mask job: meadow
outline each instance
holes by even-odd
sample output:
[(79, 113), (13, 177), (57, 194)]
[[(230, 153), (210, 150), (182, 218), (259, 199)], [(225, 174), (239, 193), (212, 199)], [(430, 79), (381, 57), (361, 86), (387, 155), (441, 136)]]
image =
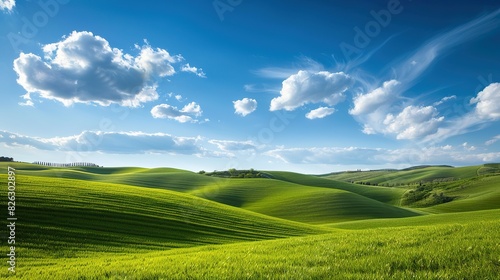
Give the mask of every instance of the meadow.
[[(4, 209), (3, 220), (7, 219), (7, 166), (15, 167), (16, 174), (16, 274), (9, 272), (6, 262), (0, 272), (0, 278), (7, 279), (500, 279), (500, 165), (460, 167), (422, 167), (406, 170), (347, 172), (317, 176), (278, 171), (261, 171), (265, 178), (223, 178), (171, 168), (108, 168), (86, 167), (59, 168), (20, 163), (0, 163), (0, 204)], [(8, 254), (7, 233), (2, 233), (2, 248)], [(440, 201), (438, 197), (449, 197), (449, 201)]]

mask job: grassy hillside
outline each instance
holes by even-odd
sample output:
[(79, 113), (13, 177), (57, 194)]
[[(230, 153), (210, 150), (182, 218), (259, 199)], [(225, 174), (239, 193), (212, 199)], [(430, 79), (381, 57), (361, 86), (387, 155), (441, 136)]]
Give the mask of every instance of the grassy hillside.
[(286, 181), (309, 186), (313, 186), (336, 189), (343, 190), (355, 193), (381, 202), (395, 205), (399, 205), (401, 197), (405, 190), (394, 188), (381, 187), (360, 185), (348, 183), (340, 181), (332, 180), (315, 176), (301, 174), (290, 172), (285, 172), (271, 171), (273, 172), (266, 172), (270, 174), (276, 179)]
[[(442, 193), (454, 199), (450, 202), (418, 209), (430, 214), (423, 216), (404, 208), (397, 207), (406, 194), (415, 187), (392, 188), (353, 184), (315, 176), (286, 172), (265, 172), (273, 178), (235, 179), (210, 177), (172, 168), (52, 168), (20, 163), (0, 163), (0, 196), (7, 197), (7, 164), (17, 168), (16, 185), (16, 239), (17, 273), (12, 279), (333, 279), (497, 279), (500, 268), (500, 176), (496, 175), (498, 166), (490, 165), (463, 168), (435, 167), (401, 171), (401, 181), (452, 175), (458, 170), (469, 177), (447, 182), (424, 183), (430, 194)], [(0, 271), (0, 279), (12, 277), (5, 268)], [(8, 203), (5, 198), (0, 204), (5, 209)], [(5, 232), (1, 243), (7, 248)]]
[[(500, 224), (496, 221), (478, 218), (461, 224), (435, 224), (427, 226), (354, 230), (339, 230), (334, 233), (313, 236), (297, 237), (275, 240), (169, 250), (159, 250), (141, 253), (115, 254), (110, 253), (90, 254), (85, 258), (39, 259), (27, 258), (18, 276), (23, 279), (207, 279), (498, 279), (498, 272), (500, 268)], [(0, 276), (6, 276), (6, 271), (1, 271)]]
[(440, 179), (444, 180), (448, 179), (453, 180), (472, 178), (485, 173), (500, 173), (500, 168), (496, 165), (492, 164), (492, 165), (459, 167), (455, 168), (442, 166), (421, 168), (405, 170), (394, 171), (386, 171), (382, 170), (376, 171), (350, 172), (342, 172), (320, 176), (323, 178), (351, 182), (366, 183), (382, 185), (395, 186), (418, 183), (422, 181), (427, 182)]
[(150, 169), (146, 168), (124, 167), (112, 168), (80, 167), (63, 168), (51, 167), (45, 167), (36, 165), (22, 164), (10, 164), (17, 169), (19, 174), (26, 175), (56, 178), (64, 178), (113, 183), (155, 188), (160, 188), (184, 192), (188, 191), (207, 184), (219, 181), (223, 179), (206, 176), (183, 170), (171, 168), (154, 168)]
[[(17, 167), (20, 175), (33, 175), (54, 178), (70, 178), (91, 181), (115, 183), (172, 190), (189, 193), (213, 201), (253, 211), (259, 213), (289, 220), (316, 224), (363, 219), (418, 216), (415, 212), (392, 206), (398, 205), (404, 190), (391, 188), (364, 186), (329, 180), (301, 174), (285, 172), (270, 172), (275, 179), (242, 179), (216, 178), (176, 169), (162, 168), (145, 169), (141, 168), (104, 168), (84, 167), (62, 168), (40, 168), (32, 169), (24, 165)], [(291, 207), (296, 210), (290, 212)]]
[(393, 218), (415, 216), (419, 214), (409, 210), (403, 209), (354, 193), (332, 188), (306, 186), (289, 182), (269, 179), (235, 179), (204, 187), (191, 192), (195, 195), (209, 198), (214, 201), (242, 208), (264, 214), (290, 220), (316, 224), (336, 222), (350, 220), (381, 218)]
[(472, 211), (492, 209), (496, 209), (500, 208), (500, 176), (496, 175), (497, 176), (483, 176), (476, 178), (457, 182), (449, 185), (445, 193), (448, 196), (456, 197), (455, 199), (448, 203), (437, 205), (424, 210), (435, 213), (463, 212), (468, 211)]
[(408, 227), (425, 226), (454, 225), (465, 225), (469, 224), (473, 221), (479, 221), (498, 222), (500, 215), (500, 209), (494, 209), (492, 210), (474, 211), (470, 212), (450, 213), (435, 215), (427, 215), (396, 219), (382, 219), (370, 220), (354, 221), (335, 223), (328, 225), (333, 228), (354, 230), (365, 229), (370, 229), (392, 227)]
[[(220, 204), (185, 194), (166, 190), (149, 189), (123, 185), (67, 179), (59, 179), (18, 175), (16, 179), (17, 188), (16, 193), (17, 197), (16, 214), (21, 224), (17, 238), (23, 242), (21, 248), (30, 248), (30, 255), (34, 254), (60, 256), (75, 256), (80, 253), (93, 252), (118, 252), (130, 247), (137, 249), (163, 249), (256, 240), (280, 238), (299, 235), (323, 233), (324, 229), (269, 217), (248, 211)], [(2, 197), (6, 197), (7, 175), (0, 175)], [(6, 209), (6, 199), (1, 204)]]

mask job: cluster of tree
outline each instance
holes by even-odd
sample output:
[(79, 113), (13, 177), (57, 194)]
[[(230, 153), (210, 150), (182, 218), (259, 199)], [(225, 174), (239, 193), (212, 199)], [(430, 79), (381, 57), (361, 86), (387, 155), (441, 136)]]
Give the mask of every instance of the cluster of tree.
[(232, 168), (226, 171), (218, 171), (216, 170), (212, 172), (206, 172), (203, 170), (198, 172), (199, 174), (203, 174), (209, 176), (217, 177), (230, 178), (269, 178), (270, 176), (264, 173), (257, 171), (253, 169), (245, 170), (238, 170), (234, 168)]
[(378, 186), (378, 185), (377, 183), (365, 182), (354, 182), (353, 180), (353, 183), (364, 185), (373, 186)]
[(0, 162), (12, 162), (15, 160), (11, 157), (9, 157), (1, 156), (0, 158)]
[(52, 167), (102, 167), (93, 163), (82, 162), (72, 163), (59, 163), (43, 162), (37, 161), (32, 163), (35, 164)]
[(453, 197), (448, 196), (441, 192), (432, 185), (421, 185), (414, 189), (409, 191), (404, 194), (401, 201), (402, 205), (411, 205), (421, 207), (426, 207), (430, 206), (444, 203), (452, 201)]

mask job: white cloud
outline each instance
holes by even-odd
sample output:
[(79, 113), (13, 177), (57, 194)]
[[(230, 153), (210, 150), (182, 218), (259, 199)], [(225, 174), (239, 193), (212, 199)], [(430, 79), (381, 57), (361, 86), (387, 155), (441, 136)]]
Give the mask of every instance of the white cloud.
[(257, 108), (257, 102), (255, 99), (243, 98), (244, 99), (240, 100), (233, 101), (233, 105), (235, 110), (235, 114), (238, 114), (242, 116), (246, 116), (251, 113), (255, 111)]
[(500, 110), (497, 104), (500, 104), (500, 83), (492, 83), (485, 88), (485, 89), (478, 93), (476, 97), (472, 98), (470, 102), (475, 105), (475, 110), (460, 117), (458, 117), (447, 122), (445, 126), (440, 127), (436, 133), (428, 136), (424, 140), (427, 142), (437, 142), (442, 141), (448, 138), (470, 132), (482, 128), (489, 123), (500, 119)]
[(306, 114), (306, 118), (311, 119), (311, 120), (314, 119), (323, 118), (332, 114), (336, 111), (335, 110), (334, 108), (326, 107), (322, 107), (312, 110)]
[(394, 102), (398, 96), (396, 89), (401, 83), (395, 80), (391, 80), (383, 83), (382, 87), (377, 88), (374, 90), (366, 94), (361, 94), (354, 97), (354, 107), (348, 112), (352, 115), (356, 115), (356, 116), (369, 114), (375, 112), (381, 107), (386, 108)]
[(495, 143), (500, 140), (500, 135), (498, 135), (489, 140), (485, 142), (485, 145), (489, 146)]
[(175, 95), (175, 99), (178, 101), (182, 101), (182, 96), (180, 95)]
[(157, 105), (152, 108), (151, 113), (154, 118), (168, 119), (172, 119), (177, 121), (181, 123), (192, 122), (200, 122), (196, 118), (202, 116), (202, 111), (200, 106), (195, 102), (191, 102), (183, 107), (180, 111), (177, 107), (167, 104), (163, 104)]
[(26, 136), (4, 131), (0, 131), (0, 141), (8, 146), (17, 147), (30, 147), (42, 150), (72, 152), (86, 153), (87, 152), (100, 152), (108, 154), (130, 154), (153, 153), (166, 153), (179, 154), (198, 155), (203, 152), (198, 143), (200, 139), (196, 137), (178, 137), (163, 133), (123, 132), (115, 132), (85, 131), (77, 135), (66, 137), (43, 138)]
[(286, 79), (291, 76), (297, 73), (298, 71), (303, 70), (310, 72), (319, 72), (324, 70), (323, 65), (312, 59), (304, 56), (299, 58), (297, 63), (291, 67), (268, 67), (259, 69), (252, 72), (261, 77), (272, 79)]
[(70, 35), (55, 43), (43, 46), (44, 57), (29, 53), (21, 53), (19, 57), (14, 60), (14, 69), (18, 76), (17, 82), (28, 92), (24, 98), (30, 100), (33, 94), (37, 94), (44, 99), (56, 100), (67, 106), (77, 103), (90, 103), (107, 106), (113, 103), (119, 104), (124, 106), (137, 107), (144, 103), (159, 99), (155, 78), (175, 75), (174, 64), (183, 60), (182, 55), (171, 55), (166, 50), (158, 48), (154, 49), (148, 44), (141, 47), (136, 45), (138, 53), (135, 57), (109, 45), (108, 41), (87, 31), (79, 32), (74, 31)]
[(500, 8), (490, 13), (482, 15), (479, 17), (455, 28), (442, 33), (426, 43), (416, 50), (413, 55), (409, 56), (398, 65), (393, 67), (396, 75), (398, 75), (398, 80), (402, 82), (404, 89), (408, 88), (433, 62), (448, 49), (473, 39), (498, 27), (500, 21), (498, 17), (500, 13)]
[(6, 12), (11, 12), (15, 6), (16, 5), (15, 0), (0, 0), (0, 9)]
[(464, 142), (462, 145), (463, 148), (469, 151), (475, 151), (477, 148), (474, 146), (468, 144), (468, 142)]
[(439, 101), (434, 103), (433, 106), (437, 106), (441, 105), (446, 102), (452, 100), (456, 99), (458, 97), (455, 95), (451, 95), (453, 96), (447, 96), (443, 98)]
[(493, 83), (488, 86), (482, 91), (478, 93), (477, 97), (471, 99), (471, 104), (476, 104), (476, 108), (475, 112), (477, 116), (483, 119), (495, 120), (500, 119), (500, 83)]
[(185, 64), (181, 67), (181, 71), (184, 72), (189, 72), (195, 74), (200, 77), (205, 78), (206, 78), (206, 75), (201, 68), (199, 68), (192, 66), (188, 63), (186, 64)]
[(438, 130), (439, 126), (444, 119), (444, 117), (437, 117), (438, 113), (435, 107), (429, 106), (423, 107), (409, 106), (396, 116), (389, 113), (384, 121), (386, 127), (385, 132), (391, 134), (395, 134), (397, 139), (414, 139), (429, 135), (434, 133)]
[(257, 146), (251, 141), (241, 141), (221, 140), (209, 140), (208, 142), (217, 146), (220, 150), (227, 151), (236, 151), (253, 150), (257, 148)]
[(326, 71), (314, 72), (304, 71), (300, 70), (297, 74), (293, 74), (283, 81), (280, 96), (271, 100), (270, 110), (273, 111), (284, 109), (290, 111), (309, 103), (325, 103), (330, 106), (333, 106), (344, 100), (345, 97), (343, 93), (350, 87), (353, 81), (350, 76), (342, 72), (334, 73)]
[[(412, 87), (422, 74), (443, 54), (450, 48), (474, 39), (483, 34), (490, 32), (499, 26), (499, 20), (500, 8), (490, 13), (483, 15), (453, 29), (442, 33), (422, 45), (411, 54), (400, 59), (390, 67), (392, 71), (391, 75), (398, 84), (394, 90), (387, 89), (383, 86), (368, 94), (357, 96), (354, 101), (355, 105), (350, 111), (364, 126), (364, 132), (368, 134), (382, 133), (386, 130), (380, 125), (386, 118), (388, 114), (395, 114), (402, 109), (398, 106), (407, 106), (413, 104), (395, 104), (396, 101), (405, 100), (404, 96), (400, 96), (401, 93)], [(481, 122), (480, 117), (486, 120), (498, 119), (498, 111), (487, 101), (492, 101), (494, 97), (485, 93), (484, 96), (471, 100), (479, 105), (476, 113), (467, 115), (447, 122), (442, 122), (436, 133), (425, 136), (425, 141), (441, 141), (452, 136), (461, 134), (469, 131), (475, 126)], [(369, 89), (373, 88), (371, 81), (378, 79), (367, 79), (361, 76), (356, 78), (358, 82), (362, 84), (364, 88)], [(454, 98), (452, 96), (435, 103), (435, 107), (445, 102)]]
[(431, 164), (472, 165), (500, 161), (500, 152), (493, 152), (483, 151), (479, 152), (475, 149), (461, 149), (461, 145), (456, 147), (447, 145), (443, 146), (417, 147), (412, 148), (394, 149), (371, 148), (349, 147), (326, 147), (304, 148), (279, 148), (265, 152), (265, 155), (278, 159), (286, 163), (297, 164), (320, 164), (343, 165), (398, 165), (409, 166)]

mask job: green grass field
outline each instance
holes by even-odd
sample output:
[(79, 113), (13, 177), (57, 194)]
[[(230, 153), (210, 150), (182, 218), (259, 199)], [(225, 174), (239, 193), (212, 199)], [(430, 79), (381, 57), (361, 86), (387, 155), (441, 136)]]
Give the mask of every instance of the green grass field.
[[(347, 183), (353, 179), (338, 175), (316, 176), (286, 172), (266, 171), (272, 178), (255, 178), (235, 179), (211, 177), (173, 168), (53, 168), (21, 163), (0, 163), (0, 182), (4, 222), (7, 217), (7, 165), (16, 168), (16, 274), (10, 273), (5, 259), (0, 279), (15, 279), (500, 279), (500, 178), (497, 165), (456, 168), (444, 167), (430, 167), (404, 171), (378, 171), (345, 173), (363, 180), (403, 183), (398, 188)], [(406, 183), (416, 180), (427, 181), (428, 194), (442, 193), (454, 199), (449, 202), (421, 207), (417, 204), (401, 205), (403, 198), (417, 187)], [(2, 232), (2, 249), (8, 254), (7, 232)], [(436, 180), (455, 176), (462, 175), (453, 180)]]

